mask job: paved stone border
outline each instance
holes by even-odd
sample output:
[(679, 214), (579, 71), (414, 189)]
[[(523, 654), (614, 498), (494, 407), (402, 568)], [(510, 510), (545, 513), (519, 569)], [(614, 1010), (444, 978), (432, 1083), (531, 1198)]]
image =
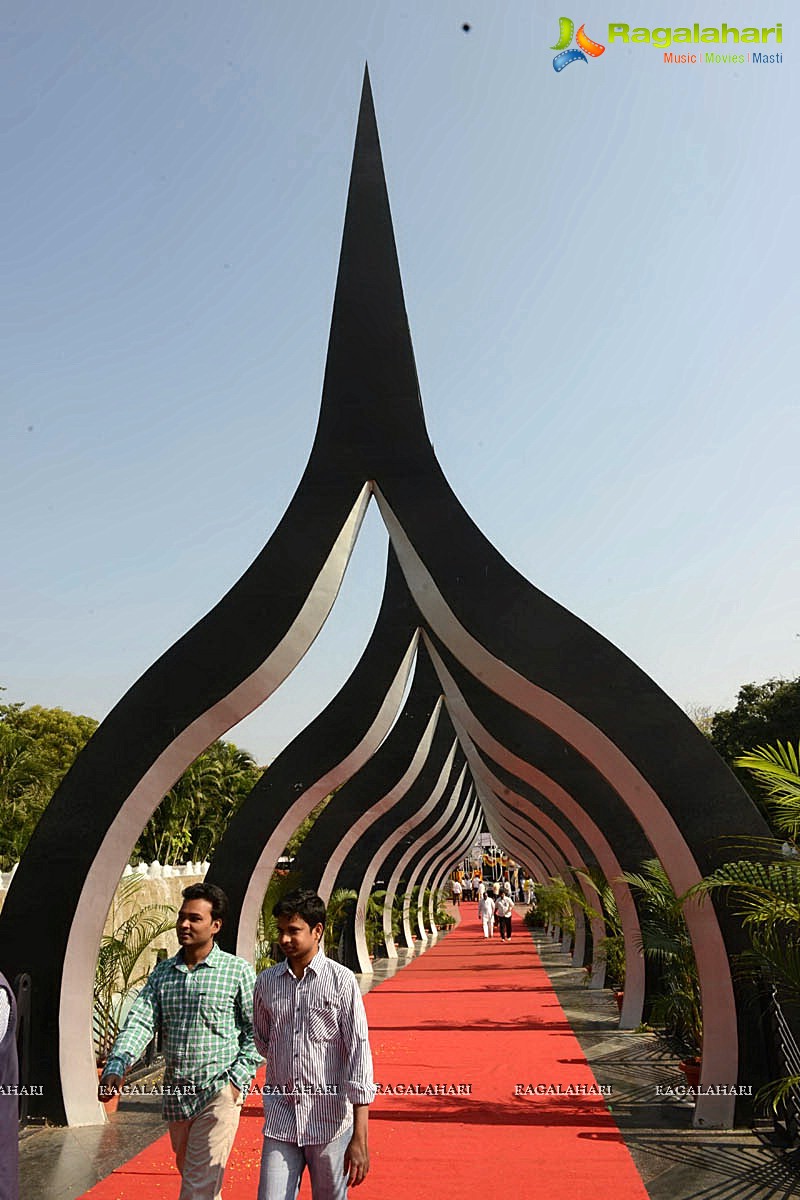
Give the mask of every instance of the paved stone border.
[(693, 1102), (663, 1091), (668, 1088), (679, 1089), (686, 1084), (675, 1059), (662, 1049), (653, 1034), (618, 1030), (616, 1004), (610, 990), (590, 991), (584, 984), (584, 971), (571, 965), (570, 958), (540, 930), (534, 930), (534, 941), (556, 994), (599, 1084), (613, 1088), (608, 1104), (652, 1200), (779, 1200), (800, 1197), (800, 1159), (771, 1145), (767, 1136), (743, 1129), (721, 1131), (699, 1130), (692, 1127)]

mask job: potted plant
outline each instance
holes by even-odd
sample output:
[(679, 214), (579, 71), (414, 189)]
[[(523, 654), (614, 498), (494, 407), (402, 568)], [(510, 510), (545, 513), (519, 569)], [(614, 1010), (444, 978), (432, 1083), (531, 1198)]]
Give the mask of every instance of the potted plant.
[(644, 862), (639, 873), (625, 872), (622, 877), (636, 893), (641, 917), (642, 946), (644, 955), (658, 969), (659, 983), (651, 1008), (650, 1022), (661, 1027), (660, 1038), (685, 1066), (685, 1073), (699, 1076), (703, 1024), (699, 977), (689, 931), (683, 913), (685, 898), (677, 896), (659, 859), (649, 859)]
[[(732, 912), (741, 920), (751, 947), (737, 957), (736, 967), (739, 977), (771, 996), (771, 1004), (782, 1011), (797, 1011), (800, 1006), (800, 956), (797, 952), (800, 935), (800, 746), (780, 743), (760, 747), (736, 759), (734, 765), (750, 770), (767, 794), (763, 804), (775, 837), (740, 841), (736, 849), (746, 851), (748, 857), (724, 863), (687, 893), (702, 898), (713, 891), (726, 896)], [(783, 1113), (790, 1128), (795, 1124), (797, 1099), (800, 1094), (800, 1073), (783, 1046), (776, 1055), (778, 1069), (783, 1069), (783, 1075), (760, 1088), (756, 1100), (771, 1107), (777, 1116)]]
[(455, 925), (455, 918), (451, 912), (445, 907), (445, 897), (442, 890), (438, 889), (436, 893), (434, 912), (434, 917), (437, 927), (442, 929), (449, 930)]
[(526, 925), (541, 922), (542, 926), (558, 927), (564, 935), (575, 936), (574, 896), (562, 878), (553, 876), (548, 883), (536, 883), (534, 889), (536, 904), (524, 918)]
[[(580, 871), (576, 873), (597, 893), (601, 911), (597, 911), (587, 904), (585, 897), (580, 893), (575, 892), (575, 899), (581, 906), (590, 921), (598, 917), (602, 919), (608, 932), (599, 942), (597, 948), (597, 959), (605, 963), (605, 985), (612, 990), (619, 1012), (623, 1006), (626, 969), (625, 946), (622, 926), (613, 890), (600, 871)], [(591, 979), (592, 970), (590, 965), (588, 969), (588, 983)]]
[(624, 937), (620, 932), (602, 938), (599, 943), (597, 957), (606, 964), (606, 978), (605, 985), (612, 990), (619, 1010), (621, 1011), (624, 995), (624, 991), (626, 967)]
[[(123, 918), (122, 913), (130, 909), (141, 892), (143, 882), (140, 876), (133, 876), (122, 880), (116, 891), (111, 909), (112, 931), (102, 938), (96, 967), (93, 994), (93, 1027), (94, 1047), (99, 1078), (131, 1002), (145, 983), (154, 964), (147, 952), (156, 940), (174, 928), (175, 912), (167, 905), (147, 904), (140, 908), (135, 908)], [(108, 1111), (114, 1111), (119, 1101), (117, 1096), (105, 1102)]]

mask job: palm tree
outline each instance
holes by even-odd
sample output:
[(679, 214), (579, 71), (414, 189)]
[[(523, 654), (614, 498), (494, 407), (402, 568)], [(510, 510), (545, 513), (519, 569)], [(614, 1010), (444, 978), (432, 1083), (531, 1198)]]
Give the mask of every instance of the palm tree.
[(142, 877), (134, 876), (122, 880), (117, 889), (112, 906), (112, 932), (102, 938), (95, 974), (93, 1027), (95, 1051), (98, 1067), (104, 1063), (116, 1038), (130, 998), (144, 985), (154, 963), (143, 962), (142, 957), (157, 939), (175, 927), (175, 911), (167, 905), (147, 904), (118, 922), (115, 915), (117, 907), (123, 908), (135, 900), (143, 885)]
[[(737, 966), (740, 974), (766, 983), (779, 1010), (800, 1004), (800, 854), (797, 843), (800, 826), (800, 747), (778, 742), (775, 746), (761, 746), (736, 760), (735, 765), (750, 770), (766, 792), (765, 803), (773, 827), (779, 835), (775, 838), (751, 839), (744, 846), (749, 857), (725, 863), (700, 882), (689, 894), (705, 895), (721, 890), (727, 897), (732, 910), (741, 920), (750, 940), (750, 950), (739, 956)], [(783, 1100), (800, 1090), (800, 1075), (790, 1073), (760, 1089), (759, 1098), (770, 1101), (775, 1112)]]
[(233, 744), (218, 740), (208, 747), (184, 772), (164, 797), (140, 836), (135, 854), (146, 860), (173, 864), (189, 858), (200, 861), (211, 856), (231, 817), (258, 779), (261, 772), (251, 755)]
[(550, 883), (536, 883), (534, 887), (536, 902), (535, 914), (546, 925), (559, 926), (566, 934), (575, 935), (575, 919), (573, 905), (573, 893), (564, 880), (557, 876), (550, 876)]
[[(606, 965), (606, 985), (620, 991), (624, 990), (626, 970), (624, 934), (615, 895), (612, 888), (601, 872), (595, 868), (588, 871), (579, 870), (575, 872), (597, 893), (602, 912), (598, 913), (588, 904), (582, 892), (570, 889), (574, 902), (580, 905), (589, 921), (601, 916), (608, 932), (600, 941), (597, 948), (597, 955)], [(590, 965), (587, 969), (590, 977), (592, 969)]]
[(345, 924), (357, 901), (357, 893), (354, 889), (336, 888), (331, 894), (326, 907), (327, 911), (325, 936), (326, 954), (333, 959), (337, 958)]
[(640, 914), (641, 944), (644, 957), (657, 966), (660, 978), (659, 988), (653, 999), (650, 1014), (651, 1023), (663, 1026), (663, 1038), (671, 1050), (684, 1059), (694, 1059), (701, 1053), (702, 1037), (702, 1012), (699, 977), (690, 935), (683, 913), (685, 898), (677, 896), (662, 864), (656, 857), (642, 863), (640, 872), (623, 872), (621, 877), (636, 894)]

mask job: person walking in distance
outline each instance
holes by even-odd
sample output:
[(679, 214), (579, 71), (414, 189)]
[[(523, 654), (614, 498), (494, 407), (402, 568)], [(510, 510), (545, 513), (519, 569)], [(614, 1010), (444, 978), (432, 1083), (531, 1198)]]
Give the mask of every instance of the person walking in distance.
[(254, 993), (254, 1037), (267, 1065), (263, 1097), (265, 1118), (258, 1200), (295, 1200), (304, 1169), (308, 1165), (313, 1200), (346, 1200), (348, 1185), (360, 1186), (369, 1171), (368, 1106), (375, 1096), (366, 1014), (357, 980), (349, 969), (327, 958), (320, 946), (326, 919), (325, 903), (313, 891), (298, 890), (288, 894), (273, 908), (285, 961), (259, 974)]
[(494, 926), (495, 900), (491, 892), (485, 892), (480, 898), (478, 902), (478, 914), (482, 921), (484, 937), (491, 938), (493, 934)]
[(163, 1109), (182, 1182), (178, 1200), (216, 1200), (220, 1198), (226, 1163), (236, 1134), (242, 1105), (260, 1060), (253, 1040), (252, 1007), (255, 972), (245, 959), (222, 951), (213, 941), (227, 915), (228, 902), (224, 892), (213, 884), (198, 883), (185, 888), (176, 926), (180, 948), (177, 954), (157, 964), (133, 1005), (107, 1061), (98, 1094), (101, 1100), (119, 1092), (124, 1074), (159, 1030), (162, 1034), (165, 1061)]
[(514, 908), (514, 903), (511, 897), (504, 889), (496, 901), (495, 908), (501, 940), (506, 941), (511, 941), (511, 918)]

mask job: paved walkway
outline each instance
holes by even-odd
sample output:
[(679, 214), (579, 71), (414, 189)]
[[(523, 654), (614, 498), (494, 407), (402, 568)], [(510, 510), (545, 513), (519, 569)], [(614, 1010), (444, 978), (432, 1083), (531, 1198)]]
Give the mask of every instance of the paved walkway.
[[(616, 1031), (616, 1008), (609, 993), (588, 991), (582, 984), (583, 972), (571, 967), (559, 948), (537, 936), (538, 955), (519, 921), (511, 946), (486, 945), (479, 934), (472, 904), (463, 905), (463, 927), (444, 938), (391, 984), (368, 998), (377, 1075), (385, 1085), (422, 1068), (439, 1074), (470, 1076), (492, 1038), (514, 1037), (508, 1079), (494, 1072), (490, 1089), (465, 1101), (422, 1100), (422, 1096), (382, 1096), (374, 1112), (375, 1171), (359, 1194), (360, 1200), (385, 1196), (382, 1162), (391, 1181), (402, 1141), (423, 1146), (419, 1168), (430, 1164), (431, 1119), (443, 1186), (449, 1188), (482, 1166), (481, 1177), (504, 1189), (512, 1181), (519, 1200), (527, 1200), (528, 1192), (505, 1175), (493, 1151), (507, 1135), (511, 1146), (527, 1146), (525, 1170), (538, 1181), (531, 1195), (541, 1194), (542, 1173), (552, 1168), (564, 1186), (565, 1148), (554, 1145), (553, 1127), (575, 1137), (570, 1146), (591, 1145), (600, 1175), (606, 1173), (609, 1145), (619, 1145), (619, 1129), (651, 1200), (764, 1200), (800, 1196), (800, 1182), (787, 1159), (748, 1131), (718, 1133), (691, 1129), (691, 1105), (658, 1095), (656, 1088), (683, 1083), (675, 1064), (660, 1053), (652, 1036)], [(153, 1100), (128, 1100), (106, 1128), (27, 1131), (21, 1145), (22, 1196), (47, 1200), (73, 1200), (164, 1132)], [(535, 1099), (507, 1096), (524, 1065), (516, 1051), (542, 1040), (542, 1005), (548, 1010), (553, 1034), (560, 1038), (572, 1028), (581, 1049), (558, 1058), (580, 1074), (589, 1062), (595, 1080), (612, 1091), (593, 1111), (573, 1105), (568, 1121), (546, 1123), (557, 1101), (534, 1110)], [(567, 1192), (572, 1197), (599, 1196), (596, 1170), (582, 1183), (573, 1171)], [(116, 1175), (113, 1195), (127, 1195), (119, 1186), (132, 1184), (131, 1195), (145, 1195), (140, 1182)], [(622, 1191), (620, 1177), (613, 1195), (625, 1199), (638, 1193), (635, 1172)], [(393, 965), (379, 962), (372, 987), (393, 976)], [(230, 1193), (246, 1200), (254, 1186), (243, 1180)], [(169, 1197), (172, 1179), (160, 1173), (158, 1194)], [(455, 1012), (443, 1017), (441, 997), (456, 998)], [(419, 1050), (423, 1037), (427, 1053), (409, 1058), (409, 1045)], [(422, 1121), (416, 1135), (408, 1140), (409, 1122)], [(424, 1009), (425, 997), (436, 1006), (433, 1013)], [(250, 1139), (258, 1121), (247, 1121)], [(472, 1147), (478, 1166), (467, 1164)], [(455, 1139), (450, 1154), (442, 1140)], [(474, 1137), (482, 1125), (489, 1133)]]

